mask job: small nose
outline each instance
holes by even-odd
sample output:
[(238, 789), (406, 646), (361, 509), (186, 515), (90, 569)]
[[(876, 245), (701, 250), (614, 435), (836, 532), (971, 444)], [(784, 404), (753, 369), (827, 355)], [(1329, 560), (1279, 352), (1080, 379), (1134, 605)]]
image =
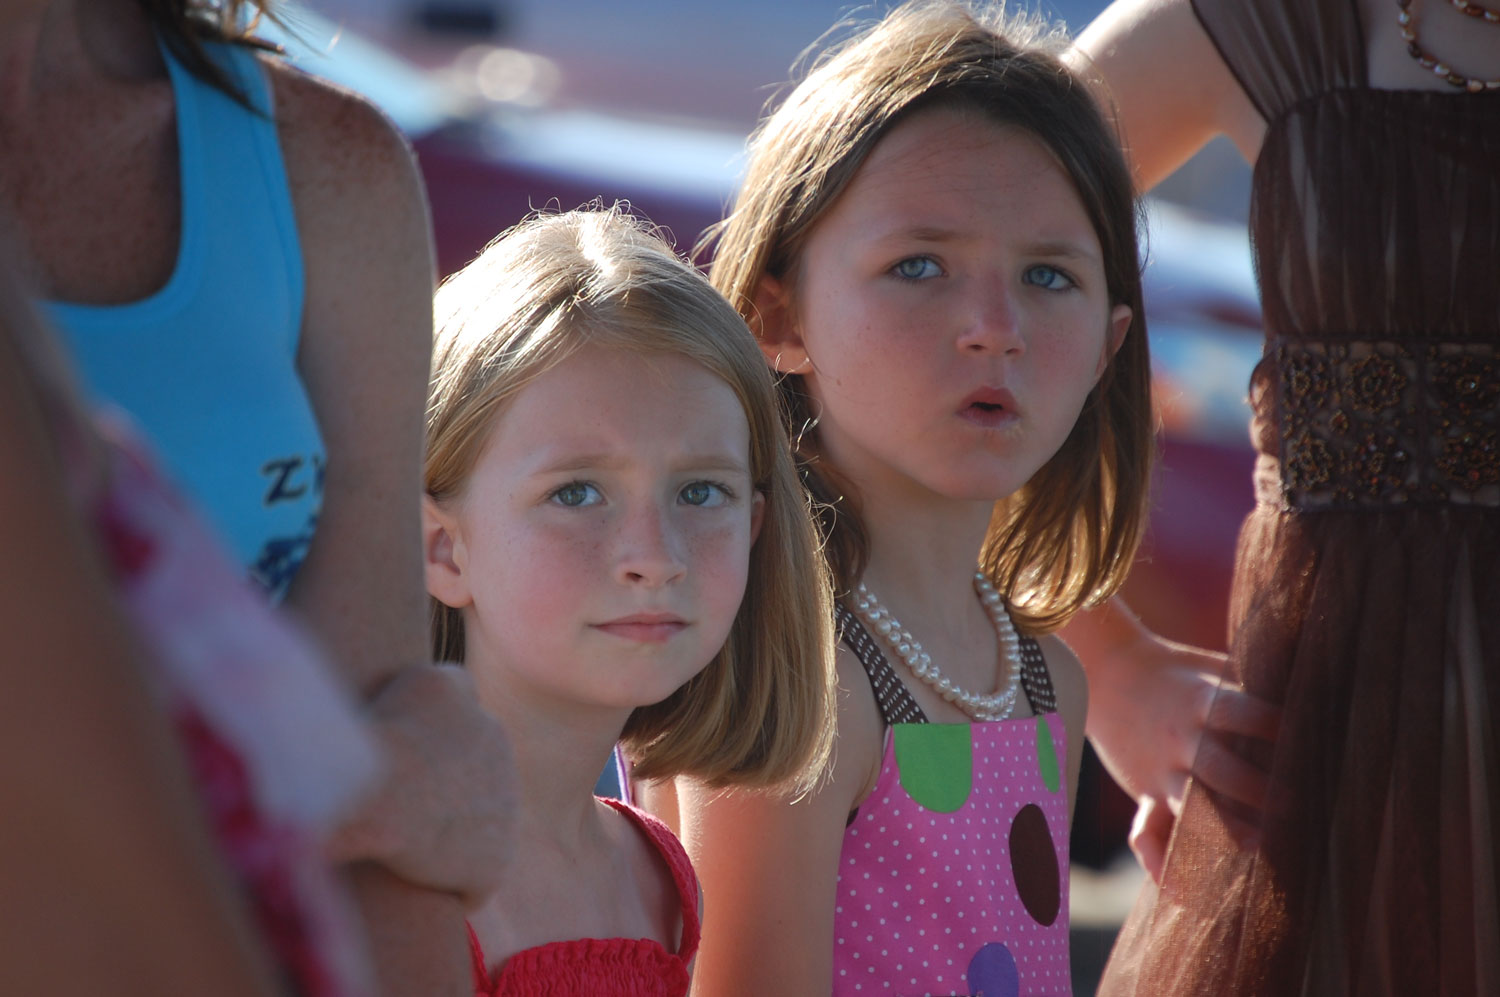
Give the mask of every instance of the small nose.
[(659, 508), (651, 507), (632, 511), (623, 522), (618, 544), (615, 569), (617, 580), (626, 585), (659, 588), (681, 579), (687, 571), (681, 538), (671, 522), (670, 513)]
[(974, 284), (972, 301), (957, 345), (961, 352), (1020, 354), (1025, 350), (1017, 301), (1001, 277)]

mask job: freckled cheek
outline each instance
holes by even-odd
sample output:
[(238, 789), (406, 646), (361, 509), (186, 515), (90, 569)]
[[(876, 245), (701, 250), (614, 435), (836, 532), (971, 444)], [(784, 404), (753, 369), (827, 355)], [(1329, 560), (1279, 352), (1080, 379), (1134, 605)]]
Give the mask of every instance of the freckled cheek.
[(1039, 339), (1033, 347), (1038, 368), (1044, 371), (1048, 389), (1061, 393), (1064, 398), (1075, 396), (1080, 403), (1095, 382), (1100, 359), (1104, 347), (1103, 338), (1075, 334), (1071, 336), (1056, 335)]
[(583, 604), (590, 589), (597, 586), (608, 571), (599, 538), (586, 531), (542, 527), (499, 532), (494, 536), (486, 579), (496, 594), (503, 594), (506, 610), (516, 618), (560, 621)]
[(733, 522), (695, 530), (687, 535), (685, 544), (690, 564), (689, 578), (696, 577), (696, 599), (701, 613), (714, 615), (714, 621), (727, 632), (742, 600), (745, 589), (751, 545), (748, 513)]

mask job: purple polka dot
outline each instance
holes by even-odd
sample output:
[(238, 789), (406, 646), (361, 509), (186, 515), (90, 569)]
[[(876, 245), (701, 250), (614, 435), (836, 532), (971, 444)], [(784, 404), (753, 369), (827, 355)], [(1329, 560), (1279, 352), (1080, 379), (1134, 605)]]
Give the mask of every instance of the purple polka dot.
[(968, 965), (967, 982), (969, 990), (978, 997), (1019, 997), (1020, 991), (1019, 973), (1014, 959), (1005, 945), (998, 943), (989, 943), (980, 948)]

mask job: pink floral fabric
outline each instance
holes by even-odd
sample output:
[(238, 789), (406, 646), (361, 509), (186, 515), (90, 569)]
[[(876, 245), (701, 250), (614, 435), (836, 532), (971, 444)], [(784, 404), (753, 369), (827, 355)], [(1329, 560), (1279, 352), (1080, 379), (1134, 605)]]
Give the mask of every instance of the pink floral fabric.
[(262, 936), (296, 993), (312, 997), (334, 997), (371, 991), (353, 921), (321, 852), (321, 835), (373, 772), (376, 754), (352, 707), (312, 649), (238, 573), (199, 518), (156, 473), (131, 433), (119, 420), (103, 419), (100, 427), (109, 445), (104, 490), (92, 499), (92, 522), (116, 578), (118, 594), (146, 647), (164, 709), (173, 720), (210, 825), (255, 914)]

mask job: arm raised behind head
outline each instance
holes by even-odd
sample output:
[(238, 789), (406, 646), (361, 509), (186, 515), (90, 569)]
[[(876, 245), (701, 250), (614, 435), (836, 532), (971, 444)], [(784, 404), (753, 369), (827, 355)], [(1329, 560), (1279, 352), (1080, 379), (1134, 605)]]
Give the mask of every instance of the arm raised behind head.
[[(1265, 124), (1231, 73), (1192, 10), (1191, 0), (1115, 0), (1082, 32), (1064, 60), (1093, 86), (1101, 107), (1115, 120), (1139, 190), (1149, 190), (1176, 170), (1213, 137), (1226, 133), (1249, 162), (1255, 162)], [(1237, 0), (1199, 0), (1204, 3), (1233, 2)]]

